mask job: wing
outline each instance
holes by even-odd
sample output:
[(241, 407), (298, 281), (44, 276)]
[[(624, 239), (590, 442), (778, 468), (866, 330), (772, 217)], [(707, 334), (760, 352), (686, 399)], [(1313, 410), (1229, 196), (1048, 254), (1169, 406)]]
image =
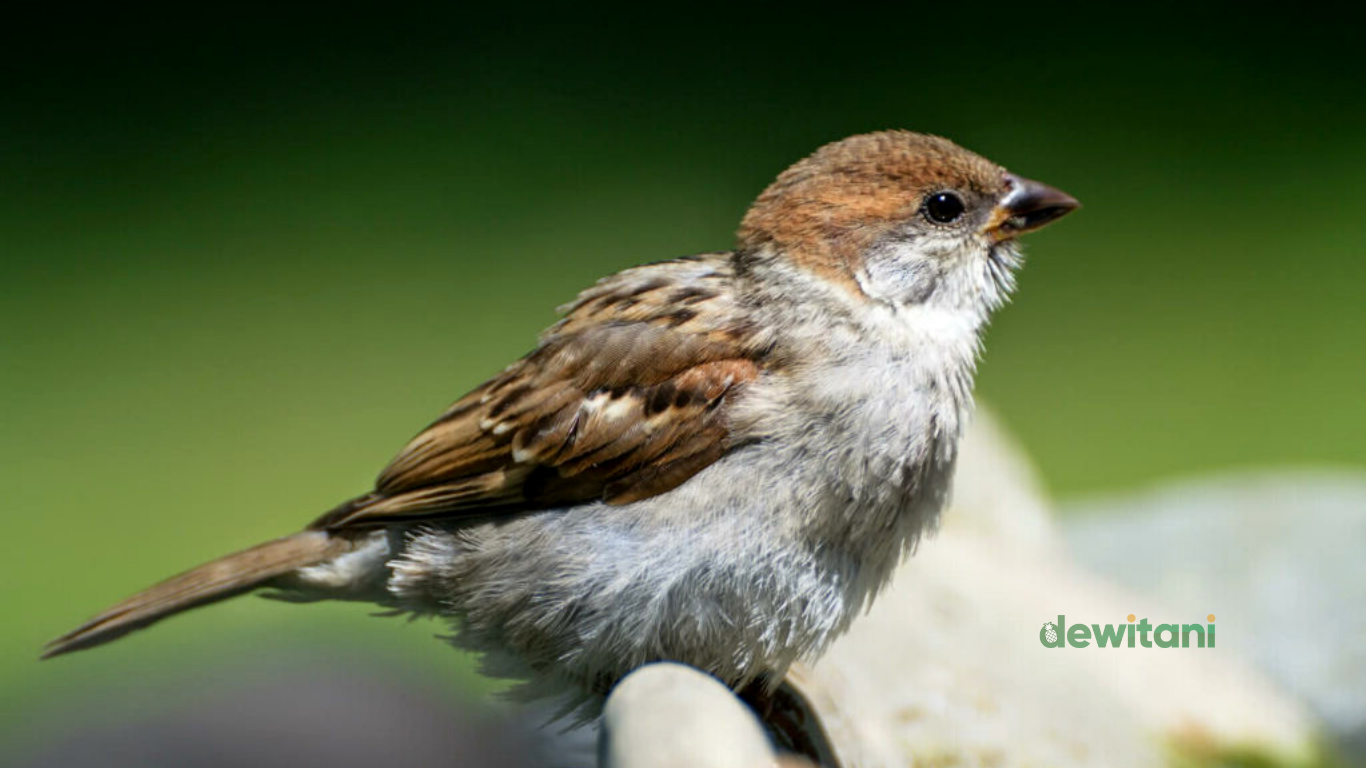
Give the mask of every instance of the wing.
[(380, 475), (374, 492), (336, 508), (313, 524), (322, 528), (380, 524), (391, 520), (540, 509), (598, 499), (621, 505), (671, 490), (723, 455), (739, 439), (728, 428), (728, 408), (758, 375), (767, 344), (732, 298), (729, 254), (710, 254), (630, 269), (603, 280), (563, 308), (564, 318), (542, 335), (538, 348), (460, 400), (415, 438)]

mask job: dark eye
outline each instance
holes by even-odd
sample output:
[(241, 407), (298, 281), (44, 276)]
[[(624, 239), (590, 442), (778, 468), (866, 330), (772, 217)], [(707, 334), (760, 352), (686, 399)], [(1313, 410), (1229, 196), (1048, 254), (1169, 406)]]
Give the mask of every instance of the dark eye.
[(924, 203), (924, 211), (929, 218), (938, 223), (945, 224), (953, 222), (962, 216), (965, 210), (965, 205), (959, 196), (951, 192), (939, 192), (929, 196)]

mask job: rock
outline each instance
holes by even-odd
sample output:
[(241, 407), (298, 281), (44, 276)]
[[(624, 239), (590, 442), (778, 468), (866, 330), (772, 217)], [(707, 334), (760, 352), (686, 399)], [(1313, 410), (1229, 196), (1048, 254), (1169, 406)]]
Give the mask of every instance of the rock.
[(1148, 492), (1086, 500), (1070, 505), (1065, 532), (1078, 561), (1126, 587), (1145, 592), (1180, 615), (1217, 614), (1220, 627), (1219, 647), (1247, 656), (1285, 688), (1303, 698), (1326, 723), (1345, 751), (1366, 762), (1366, 617), (1366, 562), (1361, 557), (1366, 538), (1366, 474), (1322, 471), (1238, 472), (1167, 484)]
[[(1281, 583), (1281, 596), (1251, 587), (1278, 583), (1254, 567), (1261, 580), (1240, 579), (1234, 555), (1208, 543), (1161, 558), (1149, 553), (1175, 540), (1197, 540), (1207, 525), (1227, 536), (1226, 526), (1209, 519), (1196, 523), (1189, 495), (1161, 496), (1132, 508), (1116, 502), (1117, 515), (1069, 526), (1073, 543), (1093, 570), (1077, 562), (1024, 456), (985, 412), (965, 437), (954, 502), (945, 514), (942, 530), (902, 566), (868, 613), (814, 665), (796, 667), (787, 680), (815, 709), (841, 764), (863, 768), (932, 765), (993, 766), (1156, 766), (1250, 755), (1273, 764), (1299, 764), (1317, 759), (1316, 718), (1248, 662), (1243, 650), (1255, 651), (1236, 616), (1257, 614), (1260, 623), (1276, 620), (1275, 610), (1257, 603), (1293, 604), (1295, 590)], [(613, 768), (752, 764), (762, 753), (715, 746), (728, 743), (758, 745), (754, 720), (717, 682), (671, 665), (655, 665), (625, 682), (608, 706), (607, 727), (633, 731), (609, 734)], [(1216, 610), (1225, 614), (1217, 648), (1045, 648), (1039, 640), (1041, 624), (1065, 614), (1071, 623), (1125, 624), (1129, 612), (1160, 622), (1195, 621)], [(1313, 548), (1324, 532), (1341, 531), (1344, 554), (1362, 541), (1359, 516), (1349, 521), (1330, 516), (1305, 522), (1304, 544), (1286, 549), (1286, 515), (1271, 512), (1266, 546), (1293, 564), (1313, 562)], [(1363, 581), (1335, 568), (1339, 588), (1321, 590), (1326, 605), (1339, 606), (1344, 591), (1359, 590)], [(1250, 586), (1240, 593), (1204, 591), (1215, 573)], [(1154, 590), (1178, 597), (1182, 589), (1220, 603), (1187, 605), (1148, 594)], [(1342, 691), (1347, 703), (1358, 702), (1361, 686), (1335, 687), (1325, 683), (1325, 691)], [(1229, 504), (1222, 519), (1236, 526), (1240, 505)], [(1163, 522), (1145, 522), (1145, 510)]]
[(606, 768), (766, 768), (775, 764), (776, 757), (757, 718), (723, 683), (689, 666), (671, 663), (658, 663), (642, 667), (622, 680), (607, 699), (600, 738), (600, 764)]

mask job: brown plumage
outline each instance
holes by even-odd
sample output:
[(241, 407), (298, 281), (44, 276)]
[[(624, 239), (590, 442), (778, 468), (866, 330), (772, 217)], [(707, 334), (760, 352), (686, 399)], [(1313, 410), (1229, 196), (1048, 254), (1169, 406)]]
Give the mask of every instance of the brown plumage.
[[(726, 450), (725, 400), (759, 373), (757, 341), (719, 294), (707, 292), (707, 282), (728, 274), (727, 254), (675, 261), (677, 273), (695, 275), (684, 303), (674, 301), (679, 285), (653, 278), (642, 282), (634, 269), (603, 281), (563, 309), (566, 317), (544, 334), (537, 349), (454, 404), (439, 419), (414, 438), (381, 473), (374, 492), (319, 518), (314, 527), (336, 529), (410, 518), (478, 511), (543, 509), (601, 497), (610, 503), (626, 503), (670, 490), (719, 457)], [(653, 276), (670, 266), (655, 264), (648, 272)]]
[(714, 253), (628, 270), (601, 281), (562, 309), (563, 319), (544, 333), (536, 349), (452, 405), (440, 418), (416, 436), (382, 472), (373, 492), (346, 502), (314, 521), (306, 532), (236, 553), (174, 577), (118, 604), (46, 646), (45, 658), (102, 644), (175, 613), (262, 587), (294, 570), (328, 560), (350, 549), (357, 533), (396, 521), (445, 516), (504, 514), (602, 499), (611, 504), (629, 503), (671, 490), (720, 457), (730, 448), (725, 405), (759, 374), (764, 342), (716, 283), (730, 276), (729, 253)]

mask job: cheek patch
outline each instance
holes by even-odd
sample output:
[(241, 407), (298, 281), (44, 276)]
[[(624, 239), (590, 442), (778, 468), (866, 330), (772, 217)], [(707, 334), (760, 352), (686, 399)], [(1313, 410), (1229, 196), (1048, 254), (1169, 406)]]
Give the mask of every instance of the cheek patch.
[(868, 255), (863, 268), (856, 276), (863, 292), (871, 298), (900, 305), (913, 305), (925, 303), (933, 295), (939, 284), (942, 276), (942, 265), (938, 259), (928, 258), (918, 253), (912, 244), (899, 243), (878, 249)]

